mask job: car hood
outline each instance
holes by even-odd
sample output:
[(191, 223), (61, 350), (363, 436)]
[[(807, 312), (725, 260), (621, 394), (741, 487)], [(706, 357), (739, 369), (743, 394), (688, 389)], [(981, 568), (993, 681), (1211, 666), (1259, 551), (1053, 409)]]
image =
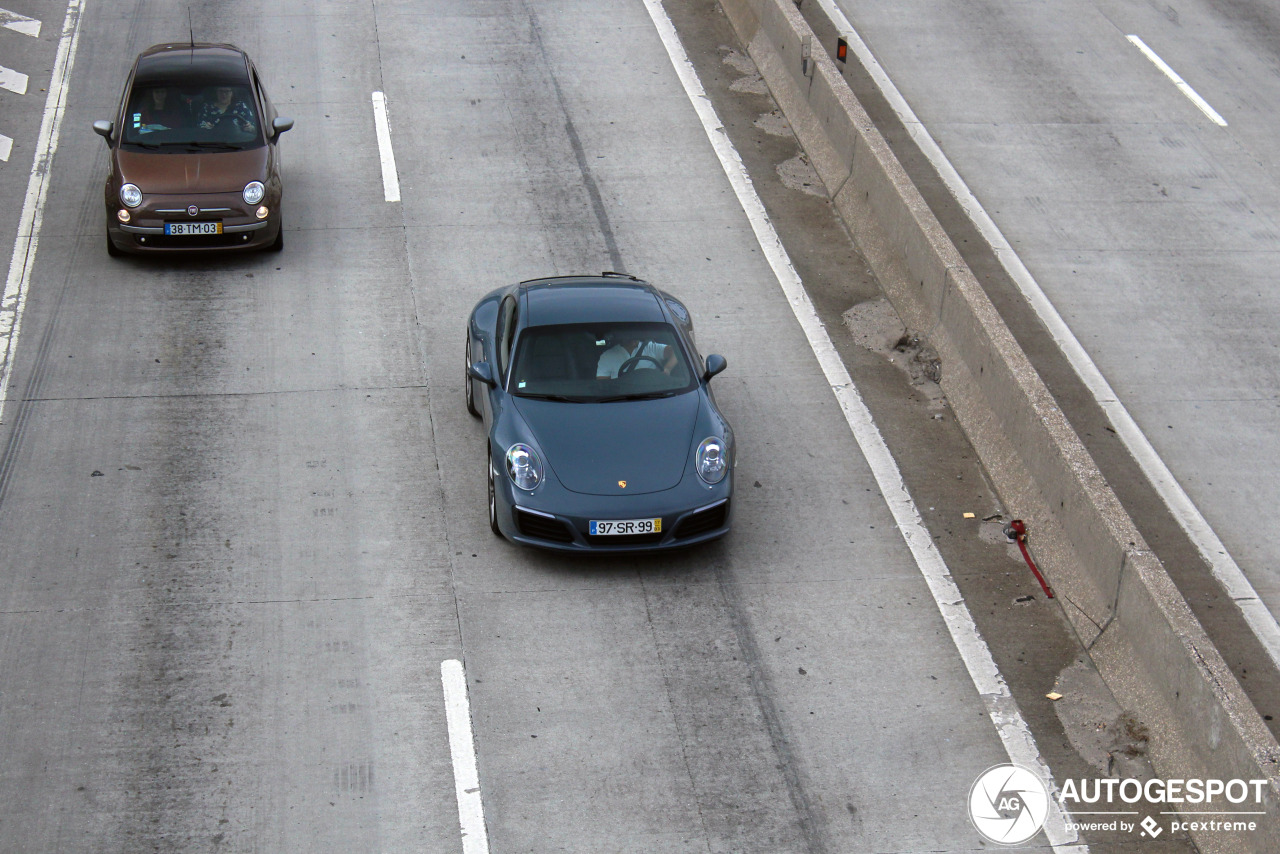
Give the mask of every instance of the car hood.
[(248, 150), (193, 153), (159, 153), (118, 150), (116, 156), (123, 182), (135, 183), (145, 193), (166, 195), (191, 194), (239, 193), (249, 181), (264, 181), (268, 156), (268, 146)]
[(699, 405), (699, 394), (692, 392), (669, 398), (603, 403), (568, 403), (515, 397), (514, 403), (544, 455), (544, 462), (552, 469), (563, 486), (573, 492), (597, 495), (628, 495), (655, 492), (676, 487), (686, 471)]

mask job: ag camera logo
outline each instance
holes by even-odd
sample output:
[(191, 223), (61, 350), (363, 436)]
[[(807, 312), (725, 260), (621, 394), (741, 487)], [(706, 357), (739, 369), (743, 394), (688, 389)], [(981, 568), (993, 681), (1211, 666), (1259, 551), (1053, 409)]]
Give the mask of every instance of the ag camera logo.
[(968, 806), (971, 822), (982, 837), (995, 844), (1016, 845), (1028, 841), (1041, 830), (1049, 811), (1049, 795), (1046, 785), (1037, 774), (1021, 766), (1010, 764), (1000, 764), (987, 769), (975, 781), (969, 793)]

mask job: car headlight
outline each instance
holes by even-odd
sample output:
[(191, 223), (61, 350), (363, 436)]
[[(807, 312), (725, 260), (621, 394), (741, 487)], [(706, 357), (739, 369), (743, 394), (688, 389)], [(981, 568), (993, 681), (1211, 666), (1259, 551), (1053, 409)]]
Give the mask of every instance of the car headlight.
[(250, 205), (256, 205), (261, 202), (265, 195), (265, 187), (262, 182), (256, 181), (252, 181), (245, 186), (242, 194), (245, 202)]
[(512, 482), (519, 488), (526, 491), (532, 491), (541, 481), (543, 476), (542, 463), (534, 449), (522, 443), (517, 443), (509, 448), (506, 454), (506, 464), (507, 472)]
[(713, 485), (723, 480), (728, 471), (728, 458), (727, 451), (724, 441), (716, 437), (708, 437), (701, 442), (696, 453), (695, 462), (697, 473), (704, 482)]
[(127, 183), (121, 186), (119, 194), (121, 202), (126, 206), (132, 208), (139, 206), (141, 204), (143, 196), (142, 191), (135, 185), (131, 183)]

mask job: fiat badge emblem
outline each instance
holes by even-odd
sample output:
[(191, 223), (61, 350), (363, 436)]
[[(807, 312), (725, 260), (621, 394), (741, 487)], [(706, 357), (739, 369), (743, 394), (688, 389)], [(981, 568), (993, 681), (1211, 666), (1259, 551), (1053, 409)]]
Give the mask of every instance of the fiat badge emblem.
[(198, 206), (194, 205), (189, 205), (187, 209), (188, 216), (194, 217), (199, 214), (199, 210)]

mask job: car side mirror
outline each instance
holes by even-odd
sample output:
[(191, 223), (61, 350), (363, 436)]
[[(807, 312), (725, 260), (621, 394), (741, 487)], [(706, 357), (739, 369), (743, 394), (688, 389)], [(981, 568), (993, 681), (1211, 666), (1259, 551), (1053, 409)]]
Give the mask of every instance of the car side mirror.
[(114, 142), (113, 136), (114, 132), (114, 123), (110, 121), (100, 120), (93, 122), (93, 130), (101, 136), (110, 144)]
[(704, 380), (709, 380), (716, 375), (724, 371), (727, 367), (727, 361), (723, 356), (716, 354), (711, 354), (706, 357), (706, 369), (704, 375)]
[(488, 362), (477, 362), (471, 364), (468, 369), (467, 373), (470, 378), (477, 380), (491, 387), (496, 387), (496, 381), (493, 375), (492, 368)]
[(271, 122), (272, 134), (272, 138), (277, 140), (280, 135), (293, 128), (294, 122), (293, 118), (277, 117)]

